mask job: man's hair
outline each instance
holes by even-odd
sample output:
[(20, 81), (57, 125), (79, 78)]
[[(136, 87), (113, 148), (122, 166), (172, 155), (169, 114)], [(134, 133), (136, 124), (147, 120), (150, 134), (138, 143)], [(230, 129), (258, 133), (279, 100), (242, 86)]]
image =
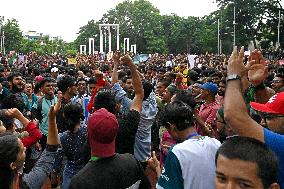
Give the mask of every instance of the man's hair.
[(144, 99), (142, 100), (146, 100), (149, 96), (153, 90), (153, 86), (149, 81), (145, 80), (144, 81), (143, 79), (142, 84), (144, 91)]
[(81, 77), (77, 79), (77, 84), (81, 81), (85, 81), (87, 83), (86, 79), (82, 77)]
[(128, 79), (132, 79), (132, 77), (130, 76), (126, 76), (122, 78), (121, 77), (121, 81), (124, 83), (126, 83)]
[(122, 80), (127, 74), (125, 71), (118, 71), (118, 80)]
[(185, 103), (181, 101), (175, 101), (171, 103), (166, 105), (162, 111), (159, 118), (160, 123), (166, 127), (170, 124), (175, 124), (177, 130), (182, 131), (193, 126), (193, 121), (194, 123), (192, 108)]
[(0, 188), (10, 188), (12, 182), (15, 175), (14, 171), (11, 170), (10, 165), (11, 163), (16, 161), (17, 160), (17, 156), (20, 150), (20, 148), (18, 142), (18, 138), (14, 135), (11, 133), (4, 133), (0, 134), (0, 179)]
[(171, 83), (172, 82), (166, 79), (162, 79), (157, 81), (159, 82), (157, 83), (161, 83), (164, 87), (165, 86), (166, 89)]
[(59, 82), (58, 80), (57, 86), (60, 92), (61, 91), (63, 93), (65, 93), (68, 89), (69, 87), (73, 86), (76, 82), (76, 81), (73, 77), (69, 76), (67, 76), (63, 77)]
[(70, 103), (69, 103), (65, 105), (63, 109), (64, 118), (65, 118), (67, 126), (67, 129), (71, 132), (73, 132), (77, 124), (80, 124), (80, 121), (84, 119), (83, 109), (81, 105), (77, 103), (76, 104)]
[(13, 81), (14, 77), (16, 77), (21, 76), (22, 78), (22, 74), (19, 72), (12, 72), (12, 74), (11, 72), (7, 78), (8, 81), (11, 82)]
[(272, 183), (278, 182), (278, 160), (275, 154), (263, 143), (255, 139), (246, 137), (242, 137), (238, 136), (239, 137), (233, 137), (224, 142), (218, 150), (215, 157), (215, 163), (217, 167), (217, 160), (220, 154), (221, 155), (231, 160), (236, 159), (249, 162), (256, 163), (257, 167), (257, 175), (261, 180), (264, 188), (268, 188)]
[(97, 81), (95, 77), (91, 77), (88, 82), (88, 84), (97, 84)]
[(94, 101), (94, 107), (97, 111), (98, 110), (102, 108), (104, 108), (106, 109), (111, 113), (115, 114), (116, 110), (116, 103), (115, 96), (113, 95), (109, 89), (106, 89), (102, 88), (104, 89), (100, 89), (96, 95)]
[(196, 104), (196, 102), (194, 98), (189, 92), (184, 90), (181, 90), (177, 92), (175, 97), (175, 101), (181, 101), (185, 103), (193, 109), (195, 108)]
[(53, 82), (51, 78), (50, 77), (46, 77), (41, 81), (40, 82), (40, 88), (42, 88), (45, 84), (45, 83), (49, 82)]

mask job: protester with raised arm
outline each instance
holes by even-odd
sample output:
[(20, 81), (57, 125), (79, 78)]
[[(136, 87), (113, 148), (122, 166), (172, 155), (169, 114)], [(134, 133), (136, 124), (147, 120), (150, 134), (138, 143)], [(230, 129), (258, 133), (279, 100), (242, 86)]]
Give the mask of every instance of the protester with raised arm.
[[(242, 92), (242, 83), (247, 82), (248, 75), (256, 80), (263, 80), (266, 70), (265, 65), (265, 61), (260, 52), (256, 51), (252, 52), (250, 61), (246, 67), (243, 63), (244, 50), (243, 46), (238, 54), (237, 47), (236, 46), (235, 47), (230, 58), (228, 65), (227, 87), (225, 95), (224, 112), (225, 120), (232, 128), (236, 133), (240, 135), (254, 138), (263, 142), (271, 149), (275, 152), (278, 157), (280, 165), (280, 184), (283, 189), (284, 185), (284, 136), (276, 133), (279, 128), (283, 127), (284, 123), (284, 93), (279, 93), (270, 98), (266, 104), (251, 103), (251, 106), (255, 109), (263, 113), (263, 117), (266, 121), (268, 129), (264, 128), (249, 116)], [(271, 131), (270, 130), (274, 130), (275, 132)]]
[(37, 162), (32, 171), (27, 174), (22, 174), (22, 170), (24, 165), (26, 148), (24, 147), (22, 142), (14, 135), (10, 133), (5, 133), (0, 135), (0, 188), (22, 188), (40, 188), (48, 177), (48, 174), (52, 171), (52, 167), (55, 157), (59, 143), (58, 133), (57, 129), (56, 120), (56, 114), (60, 108), (61, 92), (59, 95), (59, 99), (56, 105), (51, 107), (48, 116), (49, 116), (48, 123), (48, 128), (47, 145), (45, 150), (42, 154), (40, 158)]

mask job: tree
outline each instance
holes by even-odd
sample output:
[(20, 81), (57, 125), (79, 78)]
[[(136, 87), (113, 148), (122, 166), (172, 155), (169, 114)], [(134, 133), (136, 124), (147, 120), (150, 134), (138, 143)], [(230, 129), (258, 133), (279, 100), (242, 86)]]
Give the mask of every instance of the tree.
[(6, 52), (13, 51), (13, 50), (18, 51), (21, 45), (21, 41), (23, 37), (17, 20), (15, 19), (8, 19), (6, 23), (5, 22), (3, 29), (4, 27), (5, 41), (5, 48)]
[[(257, 41), (263, 40), (264, 35), (263, 37), (262, 33), (266, 33), (265, 39), (266, 38), (275, 40), (275, 36), (277, 36), (277, 32), (278, 18), (278, 14), (279, 10), (284, 11), (281, 5), (280, 0), (245, 0), (245, 4), (243, 0), (216, 0), (223, 14), (223, 20), (229, 21), (223, 26), (227, 28), (231, 28), (231, 33), (233, 26), (233, 11), (235, 6), (236, 14), (236, 45), (247, 45), (251, 40), (257, 48)], [(270, 35), (266, 34), (270, 33)]]
[[(165, 43), (162, 34), (163, 28), (160, 23), (161, 17), (158, 9), (153, 6), (149, 1), (143, 0), (133, 1), (125, 1), (119, 4), (113, 9), (109, 10), (97, 23), (93, 20), (89, 21), (88, 24), (80, 28), (79, 35), (74, 43), (79, 46), (81, 44), (88, 44), (88, 38), (91, 37), (99, 38), (99, 23), (103, 24), (112, 23), (119, 23), (120, 27), (120, 39), (126, 38), (130, 38), (130, 44), (136, 44), (140, 52), (147, 53), (151, 53), (150, 50), (154, 50), (160, 52), (167, 52), (167, 45), (160, 46), (162, 47), (152, 46), (158, 44), (160, 45)], [(95, 47), (98, 49), (99, 44), (98, 40), (95, 41)], [(113, 44), (112, 50), (115, 48), (115, 43), (111, 43)], [(116, 36), (112, 38), (116, 41)], [(154, 42), (150, 40), (156, 40)]]

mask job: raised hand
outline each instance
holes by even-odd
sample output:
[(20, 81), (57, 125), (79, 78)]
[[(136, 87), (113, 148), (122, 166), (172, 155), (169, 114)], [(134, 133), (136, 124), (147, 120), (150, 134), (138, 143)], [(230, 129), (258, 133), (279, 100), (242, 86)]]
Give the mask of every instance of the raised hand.
[(119, 63), (120, 62), (121, 54), (119, 50), (117, 50), (112, 57), (112, 59), (114, 62), (115, 63)]
[(133, 61), (131, 57), (127, 54), (123, 56), (120, 58), (120, 61), (124, 64), (129, 65), (133, 63)]
[(244, 51), (244, 47), (242, 47), (238, 54), (237, 47), (234, 47), (233, 51), (228, 62), (227, 71), (228, 71), (228, 75), (237, 74), (242, 77), (243, 76), (247, 75), (248, 69), (243, 63)]
[(61, 107), (62, 96), (62, 92), (60, 91), (58, 91), (57, 101), (55, 105), (50, 107), (50, 109), (48, 115), (50, 117), (54, 118), (59, 111)]
[(16, 108), (10, 108), (12, 109), (7, 109), (7, 111), (5, 113), (6, 115), (13, 118), (17, 118), (17, 119), (22, 116), (24, 115)]
[(157, 167), (159, 170), (160, 166), (160, 163), (157, 158), (155, 154), (155, 150), (154, 152), (153, 150), (151, 158), (148, 160), (148, 167), (155, 171), (156, 171)]
[(248, 66), (249, 66), (248, 76), (249, 80), (254, 86), (258, 86), (260, 84), (267, 78), (268, 74), (268, 69), (266, 66), (267, 62), (263, 57), (260, 51), (254, 50), (251, 54), (249, 58), (249, 62)]

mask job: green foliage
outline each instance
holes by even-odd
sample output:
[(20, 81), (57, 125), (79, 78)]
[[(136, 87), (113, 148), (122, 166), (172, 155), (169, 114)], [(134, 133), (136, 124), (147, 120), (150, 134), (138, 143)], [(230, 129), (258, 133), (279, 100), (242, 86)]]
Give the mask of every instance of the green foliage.
[(22, 38), (22, 33), (21, 31), (18, 23), (17, 20), (13, 19), (8, 19), (6, 23), (5, 22), (3, 29), (4, 27), (5, 41), (5, 48), (6, 52), (13, 51), (11, 50), (16, 50), (16, 51), (20, 48), (20, 44), (23, 37)]
[[(99, 24), (105, 24), (110, 23), (119, 24), (120, 28), (120, 47), (123, 47), (123, 38), (130, 38), (130, 44), (136, 44), (139, 53), (192, 53), (190, 54), (210, 52), (217, 53), (218, 35), (218, 18), (220, 21), (220, 37), (222, 44), (222, 52), (227, 54), (231, 52), (233, 41), (233, 14), (234, 6), (236, 9), (236, 45), (248, 45), (250, 41), (254, 42), (255, 46), (259, 45), (263, 48), (270, 48), (270, 43), (277, 41), (278, 14), (280, 9), (282, 15), (280, 31), (280, 41), (282, 48), (284, 45), (284, 26), (283, 22), (284, 18), (284, 11), (279, 0), (216, 0), (220, 9), (204, 17), (181, 17), (175, 14), (167, 15), (161, 15), (159, 10), (146, 0), (126, 0), (112, 9), (105, 13), (99, 21), (91, 20), (79, 29), (77, 40), (71, 43), (67, 43), (62, 40), (50, 40), (48, 36), (44, 36), (41, 40), (31, 41), (23, 38), (18, 23), (15, 19), (7, 20), (4, 26), (6, 51), (14, 50), (26, 53), (27, 52), (34, 51), (40, 54), (76, 54), (79, 50), (79, 46), (84, 44), (88, 46), (88, 38), (95, 38), (95, 49), (99, 51)], [(112, 49), (116, 49), (116, 35), (112, 35)], [(108, 44), (108, 37), (104, 43)], [(117, 31), (111, 30), (112, 34)]]
[[(283, 22), (283, 14), (284, 12), (280, 2), (282, 0), (245, 0), (247, 1), (239, 0), (216, 0), (219, 5), (222, 16), (222, 22), (223, 28), (228, 28), (224, 33), (233, 33), (233, 11), (235, 6), (236, 14), (236, 45), (246, 45), (251, 41), (253, 41), (256, 47), (258, 41), (265, 46), (261, 47), (267, 47), (267, 43), (274, 42), (274, 45), (277, 39), (278, 14), (280, 9), (282, 12), (282, 24)], [(225, 41), (229, 39), (229, 37), (232, 42), (232, 35), (228, 36), (221, 36)], [(284, 45), (284, 39), (282, 34), (281, 44)], [(281, 27), (280, 31), (283, 31), (283, 23)]]

